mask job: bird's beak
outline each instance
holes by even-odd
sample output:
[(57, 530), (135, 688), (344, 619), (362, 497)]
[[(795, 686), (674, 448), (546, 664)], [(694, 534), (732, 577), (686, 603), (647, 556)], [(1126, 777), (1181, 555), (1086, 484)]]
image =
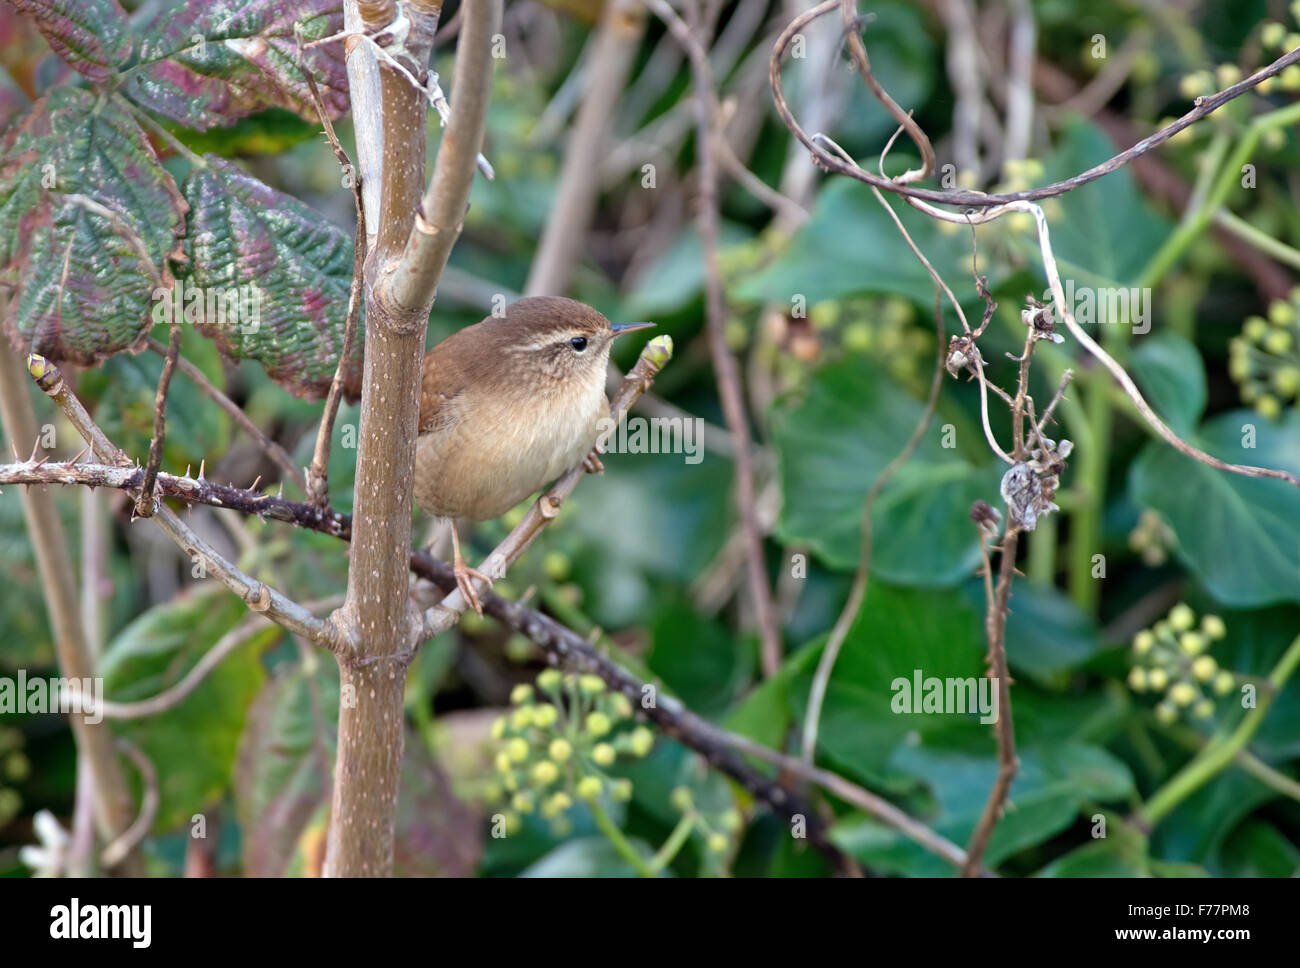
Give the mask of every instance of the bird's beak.
[(611, 329), (616, 337), (625, 333), (656, 326), (653, 322), (631, 322), (629, 323), (611, 323)]

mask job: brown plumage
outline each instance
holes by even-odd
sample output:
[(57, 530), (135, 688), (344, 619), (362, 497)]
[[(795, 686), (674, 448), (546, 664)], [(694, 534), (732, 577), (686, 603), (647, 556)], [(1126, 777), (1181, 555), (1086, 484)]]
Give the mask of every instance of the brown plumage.
[(650, 324), (612, 325), (602, 314), (580, 302), (558, 297), (529, 297), (510, 305), (502, 318), (489, 317), (450, 336), (428, 352), (424, 360), (414, 494), (417, 503), (432, 514), (452, 519), (456, 569), (464, 595), (477, 610), (480, 606), (469, 577), (487, 578), (464, 564), (454, 526), (454, 518), (495, 519), (584, 460), (594, 447), (602, 419), (610, 415), (603, 387), (611, 344), (616, 334)]

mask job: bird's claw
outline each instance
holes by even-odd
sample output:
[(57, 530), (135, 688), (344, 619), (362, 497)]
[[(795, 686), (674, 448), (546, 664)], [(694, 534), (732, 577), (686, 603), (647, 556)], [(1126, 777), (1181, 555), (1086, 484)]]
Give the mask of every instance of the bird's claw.
[(603, 464), (598, 455), (597, 451), (594, 449), (584, 458), (582, 466), (586, 473), (593, 474), (598, 474), (603, 473), (605, 469)]
[(469, 565), (459, 554), (455, 559), (453, 565), (453, 570), (459, 590), (466, 601), (481, 618), (484, 614), (480, 597), (473, 584), (473, 579), (480, 579), (484, 582), (486, 587), (491, 588), (493, 583), (491, 578), (483, 572)]

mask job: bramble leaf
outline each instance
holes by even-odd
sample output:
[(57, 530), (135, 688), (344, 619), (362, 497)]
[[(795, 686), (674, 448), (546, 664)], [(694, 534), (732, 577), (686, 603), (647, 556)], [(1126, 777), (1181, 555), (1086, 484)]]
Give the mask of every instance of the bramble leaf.
[(131, 54), (133, 40), (126, 13), (116, 0), (12, 0), (17, 9), (31, 16), (55, 53), (80, 74), (95, 82), (103, 82), (109, 79)]
[[(298, 63), (294, 24), (301, 23), (305, 43), (336, 34), (342, 29), (342, 5), (335, 0), (254, 0), (244, 3), (221, 1), (175, 5), (160, 12), (142, 31), (139, 65), (130, 73), (126, 88), (135, 100), (187, 126), (200, 130), (227, 124), (266, 107), (284, 107), (315, 121), (309, 90)], [(304, 61), (317, 80), (325, 107), (335, 119), (345, 112), (349, 101), (341, 40), (304, 50)]]
[(116, 104), (87, 91), (63, 87), (38, 103), (26, 120), (7, 137), (0, 158), (0, 277), (17, 285), (16, 311), (8, 324), (14, 345), (57, 360), (91, 365), (118, 352), (138, 347), (150, 329), (153, 290), (172, 281), (170, 261), (183, 257), (178, 241), (184, 230), (185, 202), (138, 124)]
[[(189, 243), (194, 285), (207, 293), (239, 294), (239, 311), (230, 323), (218, 318), (195, 318), (199, 329), (214, 340), (222, 353), (234, 359), (257, 359), (272, 378), (297, 396), (319, 396), (329, 389), (341, 352), (353, 270), (354, 238), (303, 203), (268, 186), (215, 155), (207, 155), (205, 167), (196, 167), (185, 180), (184, 193), (192, 209)], [(360, 394), (362, 336), (359, 331), (345, 384), (346, 394), (353, 400)]]

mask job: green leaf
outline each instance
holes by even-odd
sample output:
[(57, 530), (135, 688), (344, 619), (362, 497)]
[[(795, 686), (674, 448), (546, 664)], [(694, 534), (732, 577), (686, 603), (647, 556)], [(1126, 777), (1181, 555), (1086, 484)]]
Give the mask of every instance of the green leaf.
[[(611, 842), (603, 836), (567, 840), (518, 875), (527, 878), (624, 878), (636, 876), (637, 872), (630, 863), (621, 856)], [(638, 840), (632, 840), (633, 845), (648, 859), (653, 853), (649, 846)]]
[[(37, 104), (24, 123), (7, 138), (0, 166), (0, 255), (4, 275), (17, 280), (20, 291), (10, 327), (15, 344), (56, 360), (92, 365), (122, 350), (139, 348), (149, 331), (156, 271), (164, 285), (171, 283), (169, 260), (179, 256), (186, 207), (170, 174), (162, 167), (140, 125), (113, 102), (86, 91), (63, 86)], [(91, 205), (101, 206), (114, 214), (104, 218)], [(69, 196), (88, 197), (91, 206)], [(148, 258), (142, 260), (136, 240)]]
[[(818, 735), (818, 751), (863, 782), (873, 783), (885, 781), (891, 753), (910, 738), (955, 735), (992, 748), (991, 734), (975, 715), (894, 712), (897, 679), (908, 687), (918, 669), (922, 677), (978, 678), (983, 676), (982, 657), (985, 651), (980, 618), (960, 591), (940, 593), (897, 588), (873, 577), (860, 610), (848, 632), (827, 687)], [(816, 660), (801, 653), (794, 659), (803, 667), (789, 691), (800, 722), (803, 718)]]
[(689, 707), (701, 715), (710, 716), (725, 710), (748, 679), (752, 668), (753, 649), (747, 649), (723, 626), (685, 605), (669, 605), (658, 611), (651, 630), (652, 648), (647, 660), (649, 667)]
[[(257, 360), (278, 383), (298, 396), (324, 395), (333, 379), (342, 347), (353, 270), (354, 238), (304, 204), (264, 184), (218, 156), (207, 155), (205, 166), (193, 168), (183, 187), (192, 209), (189, 253), (194, 269), (182, 295), (186, 321), (194, 321), (229, 358)], [(360, 391), (363, 327), (359, 328), (344, 390), (354, 400)], [(239, 309), (229, 316), (224, 301)], [(191, 318), (191, 300), (198, 307)], [(207, 308), (219, 310), (209, 317)]]
[[(123, 721), (119, 729), (149, 757), (158, 774), (160, 805), (153, 829), (160, 832), (174, 829), (219, 799), (228, 788), (247, 711), (264, 678), (259, 654), (282, 634), (277, 626), (253, 632), (248, 641), (214, 668), (191, 694), (167, 711), (144, 719)], [(147, 699), (176, 684), (224, 636), (248, 614), (244, 603), (213, 581), (197, 591), (149, 609), (117, 635), (105, 651), (102, 667), (106, 698), (123, 703)]]
[[(1227, 605), (1247, 608), (1300, 599), (1300, 489), (1279, 480), (1249, 478), (1213, 469), (1182, 455), (1163, 442), (1151, 442), (1144, 450), (1131, 470), (1131, 492), (1139, 505), (1157, 511), (1177, 535), (1176, 554), (1216, 598)], [(1237, 410), (1219, 416), (1204, 424), (1192, 441), (1205, 451), (1228, 462), (1263, 465), (1300, 473), (1300, 411), (1290, 410), (1281, 422), (1270, 422), (1251, 411)]]
[(1176, 335), (1164, 334), (1140, 340), (1130, 359), (1130, 368), (1145, 396), (1157, 413), (1180, 435), (1185, 436), (1193, 429), (1200, 418), (1206, 404), (1206, 382), (1204, 366), (1199, 352), (1192, 343)]
[(1111, 830), (1106, 839), (1083, 845), (1057, 859), (1042, 869), (1036, 876), (1058, 878), (1131, 878), (1145, 876), (1145, 858), (1141, 856), (1140, 849), (1134, 850), (1125, 844), (1121, 832)]
[[(735, 300), (772, 301), (789, 305), (796, 295), (805, 296), (808, 305), (858, 294), (895, 294), (929, 309), (933, 303), (933, 281), (926, 270), (907, 248), (892, 220), (873, 196), (869, 187), (846, 177), (828, 183), (817, 196), (810, 219), (799, 228), (782, 255), (732, 288), (730, 294)], [(957, 286), (955, 280), (970, 280), (971, 262), (969, 232), (943, 233), (935, 221), (894, 203), (908, 232), (935, 269), (961, 293), (970, 288)], [(997, 280), (990, 278), (990, 287), (996, 287)]]
[(1228, 877), (1293, 877), (1300, 872), (1300, 850), (1272, 824), (1256, 819), (1247, 819), (1231, 834), (1222, 848), (1221, 855)]
[[(846, 358), (816, 371), (804, 395), (778, 401), (772, 416), (772, 433), (784, 499), (776, 530), (784, 542), (809, 546), (828, 567), (853, 571), (859, 562), (861, 512), (864, 495), (884, 468), (899, 454), (920, 419), (923, 408), (870, 362), (860, 358)], [(954, 450), (941, 447), (941, 430), (933, 421), (918, 449), (877, 498), (873, 513), (872, 574), (891, 582), (929, 586), (952, 585), (967, 578), (980, 559), (978, 535), (968, 515), (975, 499), (997, 500), (1000, 469), (974, 466)]]
[[(141, 30), (140, 63), (129, 73), (126, 88), (135, 100), (191, 128), (201, 130), (230, 122), (267, 107), (285, 107), (314, 122), (315, 113), (308, 86), (298, 65), (294, 23), (301, 24), (305, 44), (338, 33), (342, 28), (341, 4), (325, 11), (317, 0), (211, 0), (166, 6)], [(347, 85), (341, 39), (330, 44), (303, 50), (304, 61), (316, 79), (326, 108), (334, 119), (347, 109)]]
[(109, 80), (117, 68), (129, 58), (132, 46), (132, 37), (126, 13), (116, 0), (11, 0), (18, 10), (31, 16), (55, 53), (78, 72), (93, 82), (102, 83)]

